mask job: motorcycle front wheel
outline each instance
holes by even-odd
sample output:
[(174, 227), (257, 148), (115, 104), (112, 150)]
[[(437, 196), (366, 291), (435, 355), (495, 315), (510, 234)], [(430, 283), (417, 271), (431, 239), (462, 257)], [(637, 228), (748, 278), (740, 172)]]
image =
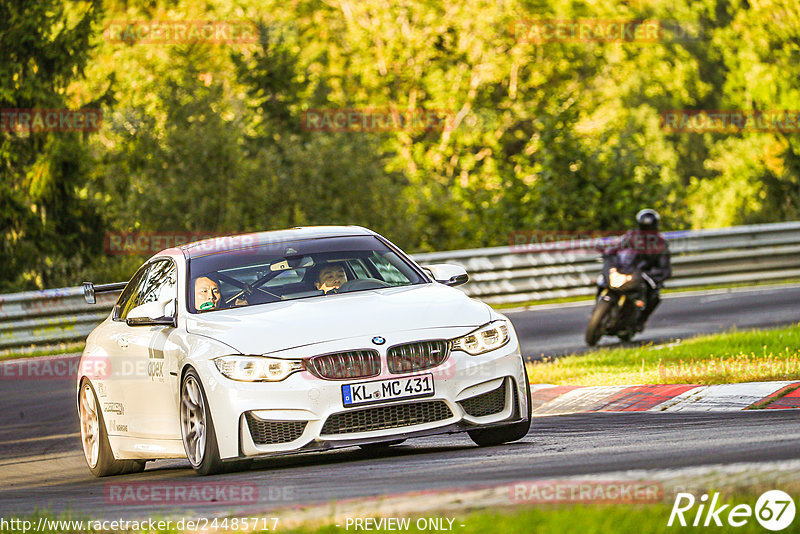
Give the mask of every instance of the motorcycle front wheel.
[(585, 340), (588, 346), (595, 346), (604, 333), (604, 325), (606, 316), (610, 311), (613, 303), (609, 301), (601, 299), (597, 303), (593, 311), (588, 324), (585, 335)]

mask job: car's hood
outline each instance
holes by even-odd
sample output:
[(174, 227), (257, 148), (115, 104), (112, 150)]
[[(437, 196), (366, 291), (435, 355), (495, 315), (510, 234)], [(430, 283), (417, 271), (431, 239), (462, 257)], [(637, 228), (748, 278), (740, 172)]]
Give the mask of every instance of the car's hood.
[(459, 291), (439, 284), (428, 284), (396, 288), (391, 288), (317, 297), (188, 315), (187, 330), (192, 333), (200, 334), (216, 339), (246, 354), (263, 354), (306, 345), (361, 336), (383, 336), (392, 332), (445, 327), (476, 327), (490, 321), (490, 312), (487, 306), (471, 299)]

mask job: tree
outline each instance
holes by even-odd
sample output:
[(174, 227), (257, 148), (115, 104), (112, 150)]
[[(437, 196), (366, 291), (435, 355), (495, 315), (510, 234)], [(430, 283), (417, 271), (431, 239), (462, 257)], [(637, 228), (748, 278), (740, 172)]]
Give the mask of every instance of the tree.
[[(100, 239), (98, 219), (94, 206), (83, 197), (88, 167), (85, 136), (78, 132), (30, 131), (6, 126), (0, 133), (0, 218), (3, 225), (2, 249), (6, 258), (0, 272), (0, 290), (47, 287), (72, 269), (87, 262)], [(68, 84), (82, 76), (91, 51), (90, 41), (100, 12), (99, 0), (89, 1), (66, 5), (56, 0), (44, 0), (32, 3), (22, 0), (3, 0), (0, 4), (0, 48), (3, 52), (0, 62), (0, 110), (96, 107), (97, 101), (76, 101), (65, 95)]]

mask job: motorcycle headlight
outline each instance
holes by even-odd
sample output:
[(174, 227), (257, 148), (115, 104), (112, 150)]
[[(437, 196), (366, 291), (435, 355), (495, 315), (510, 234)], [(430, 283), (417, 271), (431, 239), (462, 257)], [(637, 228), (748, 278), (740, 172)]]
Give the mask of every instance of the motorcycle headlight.
[(218, 370), (225, 376), (233, 380), (253, 382), (258, 381), (266, 381), (275, 382), (283, 380), (293, 373), (303, 369), (302, 361), (281, 359), (258, 356), (231, 355), (219, 357), (213, 360)]
[(452, 341), (453, 350), (461, 350), (472, 355), (478, 355), (504, 346), (510, 340), (508, 324), (507, 320), (496, 320), (462, 337), (456, 339)]
[(620, 287), (632, 279), (632, 275), (628, 275), (617, 272), (616, 268), (611, 268), (609, 271), (609, 283), (610, 287), (615, 288)]

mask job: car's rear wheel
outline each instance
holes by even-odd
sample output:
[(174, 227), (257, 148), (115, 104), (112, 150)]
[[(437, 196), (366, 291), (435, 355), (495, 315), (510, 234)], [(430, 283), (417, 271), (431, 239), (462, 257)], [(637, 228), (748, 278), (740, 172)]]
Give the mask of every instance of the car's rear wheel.
[(532, 420), (532, 403), (530, 387), (527, 371), (523, 363), (523, 368), (526, 388), (527, 406), (527, 419), (513, 424), (483, 429), (468, 430), (468, 434), (472, 441), (479, 446), (493, 446), (515, 441), (522, 439), (526, 436), (530, 428)]
[(84, 378), (81, 382), (79, 394), (79, 413), (82, 445), (85, 459), (90, 470), (96, 477), (101, 477), (139, 472), (144, 470), (146, 462), (137, 460), (116, 460), (111, 449), (102, 413), (93, 388), (89, 380)]
[(184, 376), (181, 386), (180, 420), (183, 444), (188, 458), (193, 469), (200, 475), (209, 475), (223, 472), (223, 464), (220, 457), (217, 441), (207, 399), (199, 377), (194, 369), (189, 369)]

